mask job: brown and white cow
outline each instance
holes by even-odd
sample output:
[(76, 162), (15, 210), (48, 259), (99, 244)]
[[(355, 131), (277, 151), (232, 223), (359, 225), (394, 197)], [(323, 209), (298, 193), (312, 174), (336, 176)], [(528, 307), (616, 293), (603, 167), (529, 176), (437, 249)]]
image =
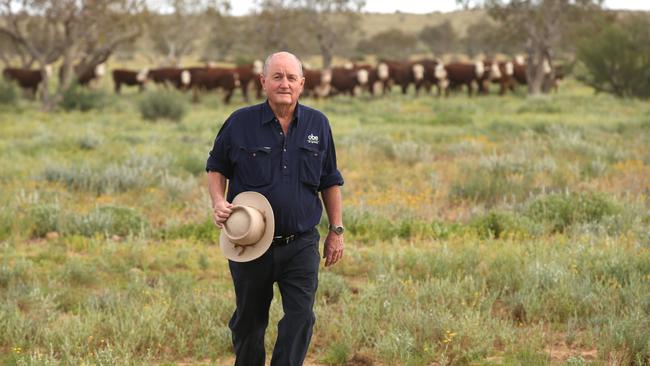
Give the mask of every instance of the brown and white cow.
[(480, 86), (482, 84), (485, 71), (485, 66), (482, 60), (474, 63), (462, 63), (458, 62), (445, 65), (445, 69), (449, 85), (446, 91), (448, 97), (450, 89), (457, 89), (463, 86), (467, 86), (468, 94), (471, 98), (473, 91), (473, 84), (475, 83)]
[(240, 86), (239, 76), (235, 69), (231, 68), (217, 67), (196, 67), (186, 69), (191, 74), (189, 86), (193, 90), (195, 99), (196, 100), (200, 91), (210, 91), (218, 89), (223, 89), (226, 93), (223, 100), (225, 104), (228, 104), (236, 88)]
[[(416, 77), (413, 66), (410, 62), (383, 60), (378, 65), (378, 70), (380, 78), (384, 84), (384, 92), (389, 91), (393, 85), (399, 85), (403, 94), (407, 93), (409, 85), (415, 82)], [(421, 76), (423, 76), (422, 72)]]
[[(447, 86), (447, 73), (441, 60), (425, 59), (413, 62), (413, 70), (416, 95), (420, 94), (419, 91), (423, 86), (429, 94), (433, 86), (436, 85), (438, 97), (440, 96)], [(422, 66), (421, 71), (419, 70), (417, 64)], [(420, 71), (422, 73), (422, 77), (419, 76)]]
[(36, 93), (40, 84), (43, 80), (41, 71), (37, 70), (18, 68), (5, 68), (3, 71), (3, 77), (7, 80), (16, 82), (21, 88), (25, 90), (29, 90), (32, 96), (36, 96)]
[(112, 71), (112, 75), (114, 83), (114, 89), (116, 93), (120, 93), (122, 84), (130, 86), (138, 86), (140, 93), (144, 90), (145, 85), (147, 78), (148, 72), (147, 68), (140, 71), (136, 71), (125, 69), (115, 69)]
[(186, 90), (191, 81), (191, 74), (190, 70), (173, 67), (164, 67), (162, 68), (150, 69), (147, 74), (147, 80), (151, 80), (157, 84), (170, 85), (180, 90)]
[(303, 72), (305, 79), (302, 96), (309, 97), (319, 98), (328, 96), (331, 90), (332, 73), (330, 69), (324, 70), (308, 69), (304, 67)]
[(361, 89), (368, 85), (369, 77), (369, 72), (363, 68), (358, 68), (353, 65), (346, 67), (335, 67), (331, 69), (331, 85), (334, 93), (348, 94), (353, 97), (355, 94), (360, 93)]

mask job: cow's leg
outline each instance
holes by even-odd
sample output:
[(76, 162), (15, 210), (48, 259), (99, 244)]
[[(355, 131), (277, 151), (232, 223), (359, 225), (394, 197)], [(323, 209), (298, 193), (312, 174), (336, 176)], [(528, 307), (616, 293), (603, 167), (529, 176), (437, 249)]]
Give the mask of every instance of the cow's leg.
[(119, 81), (115, 81), (114, 90), (116, 94), (120, 94), (121, 84)]
[(231, 98), (234, 92), (234, 89), (229, 89), (224, 97), (224, 102), (225, 104), (229, 104)]
[(243, 99), (245, 102), (249, 102), (248, 91), (248, 83), (244, 83), (242, 82), (240, 86), (243, 98)]

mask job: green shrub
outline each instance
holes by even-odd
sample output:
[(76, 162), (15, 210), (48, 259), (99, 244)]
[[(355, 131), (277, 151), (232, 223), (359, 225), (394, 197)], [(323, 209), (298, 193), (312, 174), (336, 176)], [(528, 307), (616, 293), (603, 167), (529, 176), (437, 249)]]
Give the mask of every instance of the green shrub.
[(215, 244), (219, 243), (219, 238), (220, 232), (213, 222), (211, 217), (199, 223), (189, 223), (176, 226), (172, 226), (162, 231), (161, 232), (161, 236), (165, 239), (179, 239), (177, 238), (191, 239), (190, 238), (203, 243)]
[(60, 106), (67, 111), (75, 110), (86, 111), (94, 109), (102, 109), (107, 103), (108, 98), (105, 92), (101, 90), (84, 87), (77, 84), (73, 84), (65, 90), (63, 94)]
[(479, 237), (486, 239), (498, 239), (503, 237), (507, 234), (522, 234), (533, 235), (536, 231), (533, 226), (533, 223), (525, 217), (520, 217), (513, 213), (495, 210), (491, 210), (485, 215), (475, 218), (470, 222), (470, 226), (476, 231)]
[(620, 97), (629, 97), (650, 98), (650, 59), (648, 55), (650, 51), (650, 21), (647, 17), (626, 17), (625, 23), (608, 25), (599, 35), (591, 35), (580, 42), (578, 46), (578, 59), (585, 68), (577, 77), (592, 87), (597, 91), (610, 93)]
[(29, 208), (26, 219), (28, 223), (30, 235), (32, 237), (45, 237), (48, 232), (58, 232), (60, 229), (60, 209), (58, 205), (54, 204), (37, 204)]
[(101, 206), (84, 215), (69, 215), (66, 221), (66, 234), (77, 234), (85, 236), (92, 236), (96, 234), (103, 234), (107, 236), (114, 235), (123, 236), (147, 233), (149, 226), (148, 220), (137, 211), (131, 208), (111, 206)]
[(551, 194), (537, 197), (529, 205), (527, 209), (526, 215), (534, 221), (543, 223), (549, 227), (552, 232), (563, 232), (572, 225), (584, 223), (596, 223), (600, 222), (605, 218), (616, 214), (622, 211), (622, 208), (616, 203), (601, 193), (571, 193), (569, 194)]
[(139, 103), (139, 109), (143, 119), (148, 120), (155, 121), (159, 119), (166, 119), (177, 122), (181, 121), (187, 111), (187, 102), (184, 97), (180, 92), (173, 90), (160, 90), (147, 92), (142, 98)]
[(19, 95), (19, 91), (17, 87), (12, 83), (5, 80), (4, 78), (0, 77), (0, 105), (12, 105), (16, 103), (18, 99)]

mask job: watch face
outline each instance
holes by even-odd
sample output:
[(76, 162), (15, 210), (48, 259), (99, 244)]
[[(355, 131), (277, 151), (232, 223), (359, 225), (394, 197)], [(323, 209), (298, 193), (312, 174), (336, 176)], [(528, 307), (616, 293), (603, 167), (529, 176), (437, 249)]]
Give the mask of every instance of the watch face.
[(337, 226), (332, 228), (335, 233), (339, 235), (340, 235), (344, 232), (344, 228), (341, 226)]

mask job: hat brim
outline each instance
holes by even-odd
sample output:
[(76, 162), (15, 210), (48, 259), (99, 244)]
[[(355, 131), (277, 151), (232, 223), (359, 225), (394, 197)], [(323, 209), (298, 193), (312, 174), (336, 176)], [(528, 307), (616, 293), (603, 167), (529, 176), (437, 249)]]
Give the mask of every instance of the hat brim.
[(251, 207), (259, 210), (263, 215), (265, 219), (265, 229), (263, 235), (257, 243), (245, 246), (242, 253), (241, 248), (237, 246), (229, 240), (223, 229), (220, 235), (220, 247), (225, 257), (236, 262), (247, 262), (258, 258), (264, 254), (269, 248), (272, 242), (275, 227), (273, 211), (271, 206), (267, 199), (262, 194), (252, 191), (240, 192), (233, 200), (231, 204)]

